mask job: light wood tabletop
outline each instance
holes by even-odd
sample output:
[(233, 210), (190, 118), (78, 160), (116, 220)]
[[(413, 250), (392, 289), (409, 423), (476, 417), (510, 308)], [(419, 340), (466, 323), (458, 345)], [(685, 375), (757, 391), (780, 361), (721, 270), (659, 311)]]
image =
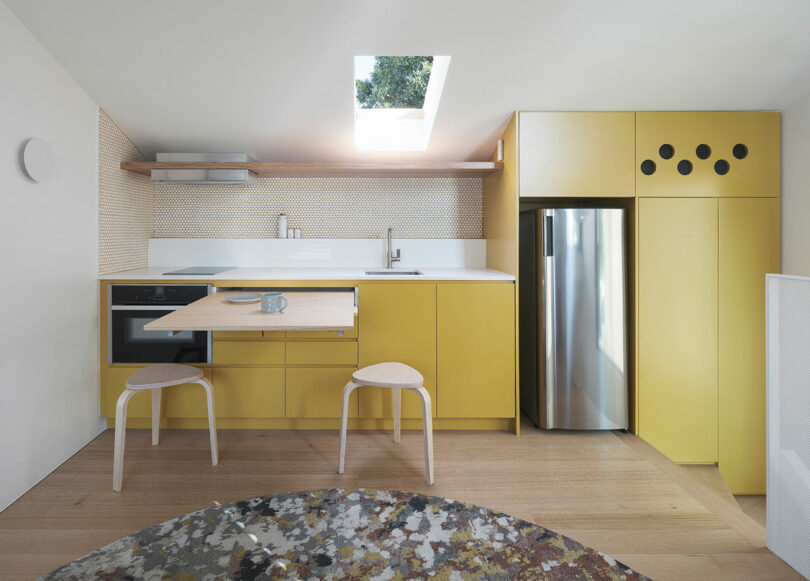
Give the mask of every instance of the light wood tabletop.
[(225, 297), (237, 294), (252, 294), (225, 291), (210, 295), (170, 313), (145, 325), (144, 329), (148, 331), (352, 331), (354, 324), (355, 303), (353, 290), (340, 291), (285, 291), (284, 295), (289, 301), (287, 308), (281, 313), (265, 313), (261, 311), (261, 302), (238, 304), (229, 302)]

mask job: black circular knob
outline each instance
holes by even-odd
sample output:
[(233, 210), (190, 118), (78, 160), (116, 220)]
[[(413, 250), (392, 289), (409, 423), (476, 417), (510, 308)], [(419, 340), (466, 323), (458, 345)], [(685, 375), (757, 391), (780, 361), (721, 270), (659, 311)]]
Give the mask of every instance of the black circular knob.
[(714, 168), (715, 172), (719, 175), (726, 175), (730, 168), (729, 163), (725, 160), (721, 159), (714, 164)]
[(733, 148), (733, 154), (736, 159), (744, 159), (748, 154), (748, 150), (747, 146), (741, 143), (737, 143)]
[(682, 175), (689, 175), (692, 171), (693, 167), (691, 162), (687, 160), (681, 160), (677, 166), (678, 172)]
[(662, 144), (659, 149), (659, 154), (661, 158), (666, 159), (671, 159), (674, 155), (675, 151), (673, 146), (669, 144)]
[(642, 162), (640, 167), (641, 171), (644, 175), (652, 175), (656, 170), (656, 166), (655, 162), (649, 159), (647, 159)]
[(711, 149), (709, 145), (705, 144), (699, 144), (696, 149), (696, 154), (698, 158), (704, 160), (709, 158), (711, 154)]

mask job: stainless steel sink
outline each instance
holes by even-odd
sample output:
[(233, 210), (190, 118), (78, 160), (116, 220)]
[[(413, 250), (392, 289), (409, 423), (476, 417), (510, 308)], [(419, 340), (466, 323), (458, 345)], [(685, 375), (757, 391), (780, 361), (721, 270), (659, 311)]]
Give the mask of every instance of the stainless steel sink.
[(373, 276), (382, 275), (402, 275), (411, 276), (420, 275), (424, 274), (418, 270), (400, 269), (382, 269), (378, 270), (371, 270), (365, 271), (365, 274)]

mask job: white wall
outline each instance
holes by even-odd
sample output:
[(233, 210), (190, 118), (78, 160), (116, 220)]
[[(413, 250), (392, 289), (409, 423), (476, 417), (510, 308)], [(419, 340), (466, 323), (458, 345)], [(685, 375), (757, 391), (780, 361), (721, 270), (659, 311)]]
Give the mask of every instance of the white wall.
[(782, 116), (782, 272), (786, 274), (810, 276), (810, 93), (784, 110)]
[[(6, 7), (0, 2), (0, 213), (1, 282), (0, 293), (0, 508), (5, 508), (104, 429), (99, 414), (98, 364), (97, 231), (97, 107)], [(22, 143), (35, 135), (49, 142), (55, 154), (55, 175), (47, 182), (39, 185), (27, 179), (17, 163)]]

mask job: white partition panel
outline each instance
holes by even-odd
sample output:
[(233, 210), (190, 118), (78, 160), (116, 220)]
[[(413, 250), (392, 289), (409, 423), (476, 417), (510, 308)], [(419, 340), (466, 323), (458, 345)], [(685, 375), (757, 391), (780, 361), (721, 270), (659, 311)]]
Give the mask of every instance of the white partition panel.
[(767, 454), (767, 545), (776, 554), (806, 577), (810, 577), (810, 278), (776, 275), (767, 275), (767, 422), (768, 443)]

